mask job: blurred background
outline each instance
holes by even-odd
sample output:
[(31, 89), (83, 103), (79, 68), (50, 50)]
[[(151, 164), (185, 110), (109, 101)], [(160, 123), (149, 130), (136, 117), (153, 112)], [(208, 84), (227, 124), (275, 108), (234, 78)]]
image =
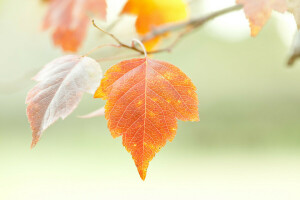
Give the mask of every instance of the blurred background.
[[(0, 200), (27, 199), (35, 200), (46, 199), (143, 199), (147, 200), (164, 199), (242, 200), (300, 200), (300, 194), (300, 61), (292, 68), (287, 68), (286, 63), (293, 37), (296, 29), (291, 15), (274, 13), (271, 19), (256, 38), (251, 38), (248, 23), (242, 11), (237, 12), (218, 18), (184, 38), (172, 52), (155, 55), (154, 58), (164, 60), (178, 66), (191, 78), (198, 89), (200, 122), (180, 122), (176, 137), (172, 143), (168, 143), (156, 156), (150, 164), (145, 182), (141, 181), (131, 156), (122, 145), (121, 138), (113, 139), (109, 132), (104, 117), (81, 120), (78, 116), (88, 113), (104, 105), (104, 101), (85, 95), (78, 109), (64, 121), (60, 120), (44, 132), (41, 140), (34, 149), (30, 151), (31, 131), (27, 121), (25, 99), (27, 92), (36, 84), (29, 79), (44, 65), (53, 59), (64, 54), (61, 50), (53, 46), (49, 32), (41, 32), (41, 25), (48, 5), (36, 0), (0, 0), (0, 161)], [(197, 16), (235, 4), (233, 0), (201, 0), (192, 2), (191, 16)], [(83, 54), (98, 45), (112, 41), (90, 26), (88, 36), (79, 53)], [(134, 18), (126, 17), (112, 31), (119, 37), (128, 42), (133, 36)], [(108, 22), (113, 21), (125, 1), (110, 0)], [(118, 51), (107, 48), (94, 53), (91, 57), (99, 59), (114, 55), (118, 57)], [(120, 60), (100, 63), (105, 70)]]

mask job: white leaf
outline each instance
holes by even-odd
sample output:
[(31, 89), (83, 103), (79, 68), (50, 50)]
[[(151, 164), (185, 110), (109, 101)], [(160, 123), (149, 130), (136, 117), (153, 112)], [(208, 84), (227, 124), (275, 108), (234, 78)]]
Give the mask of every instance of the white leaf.
[(94, 60), (88, 57), (83, 57), (75, 55), (67, 55), (54, 60), (45, 66), (33, 79), (39, 82), (37, 84), (28, 94), (26, 100), (26, 104), (28, 104), (27, 110), (27, 114), (33, 133), (32, 147), (34, 147), (38, 141), (43, 131), (60, 118), (64, 119), (77, 107), (82, 97), (85, 92), (94, 93), (98, 86), (102, 77), (102, 71), (100, 65)]
[(288, 62), (288, 66), (289, 64), (290, 66), (294, 64), (296, 60), (300, 57), (300, 31), (297, 31), (296, 35), (295, 36), (291, 51)]
[(78, 117), (81, 118), (86, 119), (95, 117), (104, 116), (105, 114), (105, 108), (103, 107), (99, 109), (86, 115), (80, 116)]
[(286, 4), (287, 2), (288, 11), (292, 13), (294, 16), (296, 23), (298, 27), (299, 30), (300, 28), (300, 1), (298, 0), (287, 0)]

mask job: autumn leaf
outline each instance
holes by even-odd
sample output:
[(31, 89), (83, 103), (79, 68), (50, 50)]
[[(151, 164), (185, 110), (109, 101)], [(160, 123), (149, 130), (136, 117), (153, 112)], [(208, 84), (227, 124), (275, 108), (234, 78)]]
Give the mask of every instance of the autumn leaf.
[(271, 15), (272, 10), (273, 10), (284, 13), (287, 9), (286, 0), (237, 0), (237, 4), (241, 4), (244, 6), (244, 10), (245, 14), (249, 21), (251, 30), (251, 36), (256, 36), (260, 31), (270, 17)]
[(114, 138), (122, 136), (125, 148), (131, 153), (136, 165), (141, 178), (145, 179), (147, 170), (149, 163), (160, 149), (165, 145), (167, 140), (172, 141), (176, 133), (177, 127), (177, 119), (185, 121), (199, 121), (198, 110), (198, 101), (195, 87), (189, 78), (178, 68), (168, 63), (151, 59), (147, 57), (145, 58), (128, 60), (120, 63), (110, 68), (107, 72), (94, 96), (96, 98), (101, 98), (107, 100), (105, 107), (105, 116), (108, 121), (108, 127), (111, 133)]
[[(187, 6), (184, 0), (128, 0), (123, 9), (122, 14), (132, 14), (137, 16), (136, 24), (135, 24), (137, 32), (142, 36), (150, 32), (154, 27), (165, 24), (170, 23), (178, 22), (186, 20), (188, 16)], [(144, 42), (144, 44), (147, 50), (151, 50), (155, 47), (162, 37), (163, 36), (158, 36), (148, 41)]]
[(53, 30), (52, 37), (55, 45), (61, 46), (64, 51), (69, 51), (73, 52), (77, 51), (79, 47), (84, 39), (86, 35), (87, 29), (88, 24), (90, 20), (88, 16), (90, 13), (100, 18), (105, 19), (106, 13), (106, 1), (104, 0), (51, 0), (48, 11), (44, 20), (43, 28)]
[(38, 83), (28, 94), (26, 99), (27, 109), (27, 116), (30, 123), (33, 134), (32, 147), (34, 147), (38, 142), (43, 131), (60, 118), (64, 119), (77, 107), (82, 97), (85, 92), (94, 93), (102, 77), (102, 71), (100, 66), (97, 62), (90, 58), (73, 55), (67, 55), (54, 60), (45, 66), (34, 78)]

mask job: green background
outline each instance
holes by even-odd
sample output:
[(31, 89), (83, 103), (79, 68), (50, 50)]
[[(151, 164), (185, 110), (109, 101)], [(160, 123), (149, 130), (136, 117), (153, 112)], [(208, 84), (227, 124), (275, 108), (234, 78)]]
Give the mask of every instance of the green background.
[[(39, 1), (7, 1), (0, 2), (0, 56), (0, 199), (153, 199), (157, 199), (254, 200), (275, 200), (300, 199), (300, 175), (300, 62), (290, 69), (285, 66), (289, 49), (279, 37), (274, 19), (270, 20), (258, 37), (232, 42), (227, 41), (219, 37), (212, 36), (210, 30), (204, 27), (188, 36), (169, 54), (156, 55), (155, 58), (167, 61), (179, 67), (191, 78), (198, 89), (200, 122), (179, 122), (179, 127), (174, 141), (166, 145), (151, 162), (145, 182), (141, 181), (133, 161), (121, 143), (121, 138), (113, 139), (108, 131), (105, 119), (101, 117), (83, 120), (76, 117), (87, 113), (104, 105), (105, 101), (93, 99), (91, 95), (85, 95), (78, 109), (64, 121), (60, 120), (46, 131), (36, 148), (30, 150), (31, 132), (26, 116), (25, 96), (34, 83), (30, 79), (43, 65), (62, 54), (60, 50), (53, 47), (49, 33), (41, 32), (40, 27), (45, 9)], [(88, 41), (84, 44), (81, 53), (86, 52), (99, 44), (108, 42), (103, 42), (96, 31), (91, 29)], [(118, 57), (118, 51), (107, 49), (93, 55), (94, 59), (113, 54)], [(100, 63), (104, 70), (117, 61)]]

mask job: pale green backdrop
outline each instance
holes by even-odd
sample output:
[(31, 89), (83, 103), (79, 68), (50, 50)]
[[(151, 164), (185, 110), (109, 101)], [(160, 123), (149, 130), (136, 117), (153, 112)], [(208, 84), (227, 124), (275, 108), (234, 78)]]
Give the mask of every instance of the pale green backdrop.
[[(104, 101), (93, 99), (91, 95), (85, 95), (78, 109), (64, 121), (59, 121), (47, 130), (35, 149), (30, 150), (31, 132), (26, 116), (25, 98), (27, 91), (35, 84), (30, 79), (43, 65), (62, 54), (60, 50), (53, 47), (49, 33), (41, 32), (41, 23), (46, 7), (35, 1), (2, 0), (0, 10), (0, 159), (0, 199), (29, 199), (34, 200), (49, 199), (143, 199), (147, 200), (170, 199), (234, 200), (300, 200), (300, 61), (292, 69), (285, 66), (289, 49), (283, 42), (278, 33), (275, 19), (273, 17), (256, 39), (248, 37), (237, 41), (229, 41), (216, 36), (205, 26), (184, 39), (171, 54), (162, 54), (154, 57), (169, 62), (179, 67), (191, 78), (198, 89), (200, 123), (180, 122), (176, 138), (161, 150), (150, 164), (146, 181), (142, 182), (139, 177), (134, 162), (121, 144), (121, 138), (113, 139), (110, 135), (103, 117), (85, 120), (76, 117), (104, 105)], [(88, 41), (84, 44), (81, 54), (103, 42), (95, 30), (90, 30)], [(109, 49), (93, 54), (96, 59), (116, 52)], [(115, 62), (103, 62), (104, 71)]]

